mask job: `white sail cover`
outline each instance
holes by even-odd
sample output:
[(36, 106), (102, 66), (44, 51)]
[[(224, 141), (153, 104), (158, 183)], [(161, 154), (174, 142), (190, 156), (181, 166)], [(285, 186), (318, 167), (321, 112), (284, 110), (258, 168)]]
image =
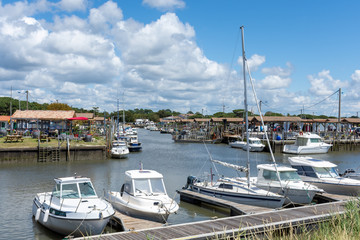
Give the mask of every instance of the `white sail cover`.
[(238, 171), (243, 172), (248, 172), (248, 168), (241, 166), (237, 165), (224, 162), (217, 160), (212, 159), (211, 161), (215, 163), (219, 164), (226, 167), (232, 168)]

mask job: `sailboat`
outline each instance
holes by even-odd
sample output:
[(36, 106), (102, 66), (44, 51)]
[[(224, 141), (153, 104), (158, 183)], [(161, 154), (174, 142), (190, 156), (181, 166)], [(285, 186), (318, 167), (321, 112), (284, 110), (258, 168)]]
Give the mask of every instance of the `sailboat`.
[[(220, 177), (215, 183), (204, 180), (200, 180), (193, 176), (188, 177), (186, 186), (184, 188), (204, 194), (231, 201), (243, 204), (253, 205), (272, 208), (281, 208), (285, 201), (285, 197), (259, 188), (250, 181), (250, 153), (249, 155), (250, 148), (247, 147), (247, 167), (240, 166), (223, 162), (218, 160), (211, 159), (212, 163), (216, 163), (236, 169), (238, 171), (246, 172), (247, 176), (246, 181), (240, 178)], [(244, 26), (241, 27), (242, 39), (242, 50), (243, 64), (244, 86), (245, 121), (246, 126), (247, 144), (248, 147), (249, 145), (248, 116), (247, 96), (246, 85), (246, 77), (245, 60), (246, 62), (244, 43)]]

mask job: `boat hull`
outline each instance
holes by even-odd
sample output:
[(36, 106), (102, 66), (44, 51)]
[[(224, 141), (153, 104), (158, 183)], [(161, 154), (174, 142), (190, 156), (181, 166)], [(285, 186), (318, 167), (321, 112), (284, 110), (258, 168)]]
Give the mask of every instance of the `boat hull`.
[(71, 219), (64, 217), (59, 216), (49, 213), (47, 221), (45, 221), (45, 209), (42, 209), (38, 202), (35, 199), (33, 203), (32, 213), (36, 221), (36, 215), (39, 208), (40, 213), (37, 220), (40, 224), (49, 229), (61, 235), (66, 236), (70, 235), (71, 236), (81, 237), (82, 236), (97, 235), (102, 233), (105, 227), (110, 220), (111, 216), (103, 218), (99, 217), (90, 219)]
[(286, 197), (285, 204), (293, 203), (300, 204), (310, 204), (314, 198), (315, 194), (319, 192), (319, 190), (298, 189), (294, 188), (288, 188), (284, 187), (283, 190), (279, 187), (262, 185), (257, 184), (256, 186), (262, 189), (267, 190), (274, 193), (285, 196)]
[(305, 182), (309, 183), (318, 187), (324, 190), (325, 192), (335, 194), (353, 196), (359, 196), (360, 194), (360, 184), (356, 185), (347, 184), (335, 183), (324, 182), (307, 180), (302, 180)]
[[(129, 196), (123, 198), (119, 192), (105, 192), (105, 198), (112, 204), (115, 209), (124, 214), (134, 217), (163, 223), (166, 223), (168, 218), (170, 214), (175, 213), (179, 208), (176, 202), (169, 198), (170, 201), (164, 204), (166, 208), (160, 208), (155, 206), (154, 202), (160, 202), (156, 199), (150, 200), (152, 199), (146, 200), (143, 198), (144, 201), (143, 204), (139, 203), (136, 199), (132, 200)], [(134, 201), (138, 204), (133, 204)]]
[(312, 147), (301, 146), (285, 145), (283, 149), (283, 153), (296, 154), (300, 155), (311, 154), (318, 154), (327, 153), (329, 150), (331, 146), (332, 145), (328, 146)]
[(262, 207), (275, 208), (281, 208), (284, 203), (285, 199), (284, 197), (269, 196), (265, 195), (261, 195), (241, 193), (237, 192), (238, 193), (231, 193), (224, 191), (214, 189), (210, 189), (198, 186), (193, 185), (189, 187), (189, 191), (190, 190), (210, 196), (230, 201), (242, 204), (253, 205)]

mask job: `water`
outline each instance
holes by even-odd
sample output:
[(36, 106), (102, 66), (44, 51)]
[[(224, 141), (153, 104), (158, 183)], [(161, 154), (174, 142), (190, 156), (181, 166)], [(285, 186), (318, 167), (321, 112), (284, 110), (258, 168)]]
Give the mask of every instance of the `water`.
[[(91, 178), (99, 196), (103, 195), (104, 190), (114, 190), (119, 191), (124, 179), (124, 171), (132, 169), (138, 169), (141, 161), (145, 169), (153, 169), (163, 174), (165, 183), (169, 196), (174, 198), (179, 203), (179, 195), (175, 193), (185, 185), (187, 176), (192, 175), (196, 176), (210, 174), (209, 154), (203, 144), (196, 144), (174, 143), (170, 135), (139, 129), (139, 138), (143, 145), (143, 151), (138, 153), (131, 153), (127, 159), (102, 159), (91, 161), (85, 161), (49, 163), (0, 164), (0, 239), (37, 239), (41, 240), (56, 239), (61, 239), (61, 237), (44, 228), (32, 219), (32, 202), (36, 193), (52, 190), (54, 183), (53, 179), (57, 177), (73, 176), (74, 174), (86, 176)], [(201, 208), (191, 204), (181, 202), (178, 214), (170, 216), (168, 220), (170, 224), (182, 223), (209, 219), (214, 216), (221, 217), (226, 216), (222, 213), (209, 209)], [(227, 145), (221, 144), (208, 144), (207, 147), (212, 158), (230, 163), (242, 165), (246, 165), (246, 152), (231, 148)], [(360, 152), (332, 152), (328, 154), (315, 155), (320, 159), (328, 160), (338, 165), (339, 172), (343, 172), (347, 168), (360, 168)], [(251, 153), (252, 165), (271, 162), (270, 158), (268, 153)], [(236, 176), (236, 171), (221, 166), (217, 166), (211, 170), (216, 174), (216, 170), (221, 174), (229, 176)], [(275, 157), (278, 163), (287, 164), (287, 154), (276, 154)], [(252, 175), (256, 176), (256, 170), (254, 166), (251, 170)]]

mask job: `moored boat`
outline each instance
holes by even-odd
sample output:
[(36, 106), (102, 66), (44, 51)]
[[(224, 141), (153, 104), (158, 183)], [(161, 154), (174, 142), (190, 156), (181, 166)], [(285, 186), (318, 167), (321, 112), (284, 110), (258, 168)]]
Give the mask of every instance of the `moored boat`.
[(314, 154), (327, 153), (332, 145), (327, 143), (323, 142), (320, 136), (316, 134), (305, 132), (307, 133), (302, 133), (297, 136), (296, 139), (295, 144), (291, 145), (284, 145), (283, 150), (284, 153), (297, 154)]
[(130, 216), (165, 223), (167, 220), (170, 214), (175, 213), (179, 208), (177, 203), (167, 195), (166, 189), (163, 180), (163, 175), (153, 170), (131, 170), (125, 172), (125, 181), (121, 188), (120, 192), (110, 191), (105, 193), (105, 198), (112, 203), (115, 209)]
[(113, 140), (111, 151), (110, 151), (112, 159), (113, 158), (125, 158), (127, 157), (129, 153), (129, 149), (128, 148), (125, 140), (115, 140), (114, 142)]
[(337, 165), (328, 161), (316, 159), (311, 157), (289, 157), (288, 159), (292, 167), (295, 168), (303, 181), (315, 185), (320, 188), (329, 193), (344, 195), (357, 196), (360, 194), (360, 180), (349, 178), (339, 176), (339, 175), (336, 169)]
[(137, 152), (142, 150), (142, 147), (141, 142), (138, 141), (138, 136), (136, 135), (128, 135), (126, 136), (127, 140), (127, 146), (130, 152)]
[[(279, 165), (275, 166), (274, 164), (257, 164), (258, 173), (258, 177), (252, 179), (256, 186), (262, 189), (270, 191), (277, 194), (284, 195), (286, 198), (285, 204), (290, 203), (303, 204), (307, 204), (311, 203), (315, 195), (315, 194), (324, 192), (325, 191), (315, 186), (308, 183), (303, 182), (297, 173), (295, 168)], [(277, 176), (276, 171), (279, 171), (280, 182)]]
[(74, 177), (56, 178), (54, 190), (51, 192), (38, 193), (35, 197), (33, 201), (32, 213), (36, 221), (47, 228), (64, 236), (84, 236), (101, 234), (111, 217), (115, 212), (111, 204), (105, 200), (98, 198), (90, 179), (85, 177), (76, 176)]

